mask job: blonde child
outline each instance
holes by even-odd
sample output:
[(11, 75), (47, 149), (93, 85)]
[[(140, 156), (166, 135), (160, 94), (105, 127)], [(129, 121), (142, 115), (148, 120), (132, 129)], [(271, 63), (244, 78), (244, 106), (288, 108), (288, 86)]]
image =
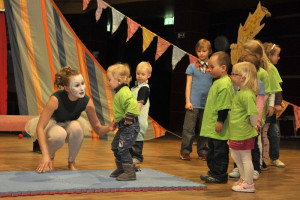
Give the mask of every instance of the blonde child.
[[(183, 127), (181, 149), (180, 151), (182, 160), (191, 160), (190, 154), (192, 151), (193, 140), (195, 135), (195, 129), (198, 119), (199, 121), (199, 130), (201, 129), (202, 119), (207, 97), (210, 88), (212, 84), (212, 77), (210, 73), (209, 74), (208, 63), (209, 55), (212, 53), (211, 44), (208, 40), (204, 39), (200, 39), (197, 43), (195, 47), (195, 51), (199, 60), (195, 63), (190, 64), (187, 68), (186, 73), (187, 77), (186, 84), (186, 89), (185, 94), (186, 102), (185, 107), (186, 111), (185, 116)], [(197, 142), (197, 151), (199, 159), (206, 160), (207, 150), (206, 143), (207, 145), (207, 138), (201, 137), (199, 135)]]
[(208, 142), (207, 165), (209, 169), (208, 173), (206, 175), (202, 175), (199, 177), (207, 183), (228, 183), (228, 174), (227, 174), (229, 159), (228, 134), (227, 130), (228, 124), (227, 116), (228, 112), (231, 107), (232, 100), (234, 96), (234, 91), (233, 86), (229, 77), (227, 73), (231, 64), (230, 57), (226, 52), (221, 51), (213, 54), (209, 60), (210, 72), (212, 77), (216, 79), (213, 84), (209, 91), (207, 102), (204, 112), (202, 125), (200, 135), (208, 138)]
[[(279, 132), (279, 128), (276, 119), (276, 113), (275, 113), (274, 113), (270, 120), (270, 126), (268, 132), (268, 137), (270, 146), (269, 150), (269, 154), (271, 161), (271, 163), (277, 167), (284, 168), (285, 164), (281, 161), (279, 159), (280, 143)], [(269, 60), (269, 65), (275, 65), (279, 62), (281, 49), (277, 44), (266, 42), (268, 43), (264, 43), (264, 46), (266, 54)], [(281, 111), (283, 106), (284, 106), (282, 101), (283, 99), (282, 95), (282, 91), (275, 93), (275, 110), (276, 112), (280, 112)], [(282, 81), (276, 67), (275, 67), (274, 71), (278, 80), (279, 83), (282, 84)]]
[(137, 137), (135, 144), (131, 147), (130, 152), (133, 158), (133, 163), (138, 164), (143, 162), (144, 158), (142, 154), (143, 148), (144, 139), (148, 126), (148, 116), (150, 104), (149, 98), (150, 92), (150, 88), (148, 82), (148, 80), (151, 76), (152, 71), (152, 67), (150, 63), (148, 62), (143, 61), (138, 64), (136, 70), (136, 84), (131, 90), (137, 99), (139, 107), (140, 112), (140, 116), (138, 118), (140, 126), (140, 131)]
[(240, 192), (255, 192), (255, 186), (254, 188), (253, 178), (254, 170), (251, 155), (251, 150), (254, 149), (255, 138), (257, 135), (257, 125), (258, 111), (256, 107), (256, 95), (259, 91), (259, 88), (257, 75), (257, 71), (255, 67), (252, 63), (246, 62), (242, 62), (233, 66), (231, 75), (231, 79), (234, 85), (238, 86), (239, 90), (233, 100), (232, 107), (229, 113), (229, 129), (228, 127), (229, 135), (229, 146), (231, 149), (231, 156), (237, 165), (239, 170), (240, 175), (240, 179), (233, 184), (232, 190)]
[(94, 131), (100, 136), (114, 130), (114, 121), (108, 126), (102, 126), (96, 115), (95, 107), (92, 101), (85, 93), (85, 83), (83, 78), (79, 71), (72, 69), (66, 65), (55, 74), (55, 80), (54, 84), (59, 88), (64, 88), (52, 94), (47, 103), (40, 116), (31, 120), (27, 123), (25, 128), (27, 132), (32, 136), (34, 140), (37, 138), (41, 148), (42, 156), (42, 160), (36, 170), (39, 173), (53, 170), (53, 161), (57, 150), (63, 146), (65, 142), (68, 142), (69, 149), (68, 166), (69, 170), (76, 170), (75, 159), (80, 149), (83, 139), (85, 131), (88, 131), (89, 127), (86, 127), (87, 122), (80, 118), (81, 112), (86, 111), (90, 123)]
[(135, 97), (129, 88), (129, 84), (131, 80), (130, 69), (128, 65), (119, 63), (111, 66), (107, 69), (107, 73), (108, 83), (110, 87), (114, 90), (115, 94), (113, 100), (113, 108), (114, 120), (118, 126), (118, 130), (111, 144), (111, 148), (114, 153), (117, 169), (113, 171), (110, 175), (110, 177), (114, 177), (120, 181), (136, 180), (136, 176), (135, 169), (129, 150), (135, 142), (140, 128), (139, 126), (138, 117), (140, 113), (138, 103)]

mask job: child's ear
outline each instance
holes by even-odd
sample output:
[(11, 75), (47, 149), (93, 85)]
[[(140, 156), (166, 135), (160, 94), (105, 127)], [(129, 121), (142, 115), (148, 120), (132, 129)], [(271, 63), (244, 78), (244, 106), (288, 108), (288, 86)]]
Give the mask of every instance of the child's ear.
[(222, 65), (222, 69), (225, 71), (227, 71), (227, 66), (226, 65)]
[(152, 77), (151, 76), (151, 74), (148, 74), (148, 78)]

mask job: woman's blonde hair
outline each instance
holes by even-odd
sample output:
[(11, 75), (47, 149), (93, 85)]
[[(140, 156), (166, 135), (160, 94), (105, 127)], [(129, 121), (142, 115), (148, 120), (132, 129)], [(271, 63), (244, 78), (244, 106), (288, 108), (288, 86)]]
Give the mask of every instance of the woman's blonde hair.
[(248, 62), (241, 62), (236, 64), (232, 67), (234, 68), (236, 73), (241, 75), (241, 76), (245, 78), (245, 80), (241, 86), (239, 87), (242, 89), (248, 88), (252, 90), (255, 94), (258, 94), (259, 90), (258, 78), (257, 77), (257, 72), (256, 68), (252, 63)]
[(79, 75), (81, 73), (77, 70), (71, 69), (71, 67), (67, 66), (66, 66), (62, 68), (55, 74), (55, 79), (54, 83), (58, 88), (66, 86), (68, 86), (70, 81), (70, 77), (73, 76)]
[(257, 40), (249, 40), (243, 44), (243, 48), (247, 53), (255, 56), (259, 59), (260, 59), (261, 66), (259, 66), (265, 69), (265, 70), (269, 72), (268, 65), (268, 58), (264, 50), (264, 48), (261, 42)]
[(121, 81), (121, 82), (129, 86), (130, 82), (131, 82), (132, 78), (130, 74), (130, 68), (128, 64), (126, 63), (116, 63), (116, 64), (109, 66), (108, 70), (107, 68), (107, 73), (111, 73), (114, 78), (122, 80)]

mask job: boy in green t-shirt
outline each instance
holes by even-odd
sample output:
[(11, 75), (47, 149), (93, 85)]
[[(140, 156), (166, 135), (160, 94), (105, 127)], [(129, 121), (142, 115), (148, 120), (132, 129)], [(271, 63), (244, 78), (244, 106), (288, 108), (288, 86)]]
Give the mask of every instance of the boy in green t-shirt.
[(227, 168), (228, 170), (229, 156), (229, 148), (227, 143), (228, 135), (226, 130), (228, 126), (228, 122), (227, 117), (228, 112), (231, 107), (232, 100), (234, 96), (234, 91), (232, 83), (227, 73), (229, 68), (231, 64), (230, 57), (226, 52), (221, 51), (213, 54), (209, 61), (209, 67), (211, 68), (211, 72), (212, 77), (216, 79), (213, 84), (209, 91), (206, 105), (203, 118), (200, 135), (208, 138), (208, 145), (209, 149), (207, 155), (207, 165), (209, 169), (208, 173), (206, 175), (202, 175), (199, 177), (207, 183), (227, 183), (228, 179)]

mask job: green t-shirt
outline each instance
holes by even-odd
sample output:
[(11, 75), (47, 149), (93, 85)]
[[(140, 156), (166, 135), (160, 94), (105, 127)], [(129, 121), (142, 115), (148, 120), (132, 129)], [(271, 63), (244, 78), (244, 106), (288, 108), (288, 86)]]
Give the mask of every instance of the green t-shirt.
[(234, 96), (234, 89), (231, 81), (229, 77), (227, 75), (215, 81), (214, 82), (209, 91), (207, 101), (205, 107), (201, 129), (200, 135), (206, 137), (222, 140), (228, 140), (228, 135), (226, 130), (228, 126), (228, 120), (226, 119), (223, 125), (223, 127), (222, 132), (219, 133), (215, 131), (215, 126), (217, 122), (218, 116), (218, 111), (226, 109), (230, 109), (231, 107), (232, 100)]
[(228, 127), (229, 136), (230, 140), (234, 140), (238, 141), (245, 140), (255, 137), (257, 133), (256, 129), (251, 125), (250, 120), (250, 115), (258, 115), (258, 111), (256, 107), (256, 97), (254, 93), (251, 89), (244, 89), (237, 92), (235, 97), (234, 97), (232, 105), (232, 108), (229, 112), (228, 121), (229, 119), (229, 129)]
[(265, 94), (270, 94), (270, 83), (269, 76), (268, 72), (264, 69), (260, 67), (257, 73), (258, 79), (263, 82), (265, 89)]
[(123, 119), (128, 112), (131, 113), (136, 114), (134, 115), (139, 116), (140, 113), (137, 100), (136, 99), (132, 92), (130, 90), (128, 86), (123, 86), (114, 96), (113, 103), (113, 107), (114, 121), (117, 122), (118, 122)]
[(280, 85), (281, 82), (282, 84), (282, 80), (277, 69), (273, 64), (269, 62), (268, 65), (269, 70), (270, 84), (271, 94), (279, 92), (283, 91), (282, 90), (282, 89)]

